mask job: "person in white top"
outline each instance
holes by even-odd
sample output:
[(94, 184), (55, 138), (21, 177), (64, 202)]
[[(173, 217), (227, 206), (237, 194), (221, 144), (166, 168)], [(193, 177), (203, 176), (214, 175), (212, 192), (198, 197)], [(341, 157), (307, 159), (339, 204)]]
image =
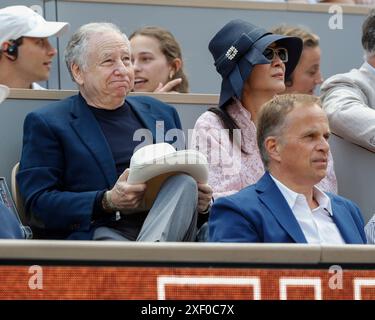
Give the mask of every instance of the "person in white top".
[(11, 6), (0, 9), (0, 84), (6, 85), (11, 88), (39, 89), (45, 89), (35, 82), (48, 80), (51, 68), (52, 60), (58, 51), (48, 42), (48, 37), (56, 35), (58, 36), (65, 32), (68, 28), (69, 24), (65, 22), (59, 22), (47, 21), (40, 15), (28, 7), (24, 6)]
[(359, 209), (353, 202), (337, 195), (324, 192), (316, 186), (327, 174), (329, 147), (328, 140), (330, 133), (327, 117), (321, 107), (319, 98), (303, 94), (286, 94), (275, 97), (264, 105), (259, 114), (257, 124), (257, 143), (266, 172), (256, 184), (250, 186), (231, 196), (220, 198), (214, 202), (209, 220), (209, 240), (224, 242), (261, 242), (327, 244), (366, 244), (363, 219)]
[(365, 231), (367, 239), (367, 243), (370, 244), (375, 244), (375, 215), (373, 215), (373, 216), (368, 222), (365, 227)]
[(327, 79), (321, 86), (321, 96), (323, 107), (327, 114), (332, 132), (344, 139), (364, 147), (369, 150), (375, 152), (375, 47), (375, 10), (371, 10), (362, 26), (362, 44), (365, 54), (365, 61), (359, 69), (352, 69), (349, 73), (337, 74)]

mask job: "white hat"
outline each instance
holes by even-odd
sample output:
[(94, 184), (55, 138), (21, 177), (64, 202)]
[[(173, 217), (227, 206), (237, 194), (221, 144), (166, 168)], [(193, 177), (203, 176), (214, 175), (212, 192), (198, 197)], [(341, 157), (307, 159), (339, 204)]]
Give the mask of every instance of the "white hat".
[(54, 35), (59, 36), (69, 28), (69, 24), (65, 22), (55, 22), (47, 21), (40, 15), (28, 7), (24, 6), (11, 6), (0, 9), (0, 46), (6, 41), (11, 40), (15, 40), (23, 36), (28, 37), (46, 38)]
[(198, 182), (203, 183), (207, 183), (208, 179), (208, 163), (206, 157), (201, 152), (194, 150), (186, 150), (176, 151), (173, 146), (167, 143), (159, 143), (145, 146), (137, 150), (133, 155), (130, 162), (130, 170), (127, 182), (130, 184), (147, 183), (147, 188), (142, 209), (147, 210), (151, 208), (155, 198), (158, 193), (163, 182), (170, 176), (181, 173), (185, 173), (191, 176)]
[(6, 99), (9, 94), (9, 88), (7, 86), (3, 85), (0, 84), (0, 103), (1, 103)]

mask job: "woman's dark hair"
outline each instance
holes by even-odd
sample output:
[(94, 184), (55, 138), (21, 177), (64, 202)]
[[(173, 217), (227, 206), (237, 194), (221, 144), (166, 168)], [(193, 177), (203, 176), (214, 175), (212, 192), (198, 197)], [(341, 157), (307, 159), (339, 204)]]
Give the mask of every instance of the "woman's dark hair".
[(375, 33), (375, 9), (371, 9), (362, 26), (362, 40), (361, 38), (362, 45), (367, 54), (373, 55), (375, 51), (375, 37), (374, 39)]
[(163, 28), (155, 26), (146, 26), (135, 31), (130, 35), (129, 40), (138, 35), (146, 36), (153, 38), (157, 40), (160, 46), (161, 51), (167, 59), (168, 63), (172, 63), (175, 58), (179, 58), (182, 64), (180, 69), (176, 71), (174, 75), (170, 80), (173, 80), (177, 78), (181, 78), (182, 79), (181, 83), (174, 88), (175, 91), (182, 93), (189, 93), (189, 85), (187, 77), (183, 69), (183, 61), (182, 56), (181, 49), (177, 41), (171, 32)]
[[(234, 120), (229, 114), (226, 109), (228, 105), (227, 106), (220, 108), (215, 107), (208, 110), (218, 116), (222, 123), (224, 128), (229, 130), (229, 138), (232, 144), (234, 143), (233, 133), (235, 129), (240, 129), (236, 122)], [(243, 149), (240, 141), (236, 142), (241, 146), (241, 152), (248, 154)]]

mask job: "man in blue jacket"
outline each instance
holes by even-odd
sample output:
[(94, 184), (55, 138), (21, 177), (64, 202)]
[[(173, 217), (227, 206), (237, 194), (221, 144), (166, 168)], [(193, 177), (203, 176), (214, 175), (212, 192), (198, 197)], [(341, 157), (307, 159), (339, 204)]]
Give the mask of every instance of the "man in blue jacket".
[(127, 184), (129, 162), (134, 150), (151, 137), (154, 144), (159, 130), (182, 129), (176, 109), (150, 97), (126, 97), (134, 86), (134, 74), (128, 38), (114, 25), (109, 23), (91, 23), (82, 26), (73, 34), (65, 51), (65, 61), (72, 77), (79, 87), (79, 94), (30, 113), (24, 122), (24, 140), (19, 172), (17, 179), (21, 194), (24, 198), (26, 211), (31, 214), (30, 220), (37, 237), (129, 241), (191, 241), (195, 239), (197, 213), (206, 211), (210, 203), (212, 191), (208, 184), (197, 184), (189, 175), (177, 175), (169, 178), (163, 185), (150, 211), (139, 210), (146, 188), (145, 184)]
[(212, 208), (209, 220), (209, 237), (211, 241), (232, 242), (302, 243), (323, 244), (359, 244), (366, 243), (363, 218), (357, 206), (352, 202), (341, 197), (323, 192), (316, 185), (326, 174), (329, 148), (328, 139), (330, 133), (327, 118), (320, 105), (319, 98), (307, 95), (284, 95), (276, 97), (262, 107), (257, 124), (257, 142), (266, 172), (258, 182), (231, 196), (218, 199)]
[[(0, 202), (0, 239), (24, 239), (24, 234), (21, 225), (15, 214), (10, 211), (4, 204)], [(9, 93), (9, 88), (3, 85), (0, 85), (0, 104), (5, 100)]]

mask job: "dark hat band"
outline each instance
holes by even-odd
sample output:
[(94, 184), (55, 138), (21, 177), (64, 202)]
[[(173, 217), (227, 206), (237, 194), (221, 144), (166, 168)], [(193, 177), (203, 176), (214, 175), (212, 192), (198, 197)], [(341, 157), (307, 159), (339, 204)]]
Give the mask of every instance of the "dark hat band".
[[(268, 34), (267, 32), (259, 34), (259, 30), (264, 30), (259, 28), (254, 30), (248, 34), (243, 33), (228, 49), (225, 54), (224, 54), (215, 62), (216, 70), (221, 74), (223, 78), (227, 77), (229, 73), (233, 70), (238, 61), (244, 54), (250, 50), (257, 40)], [(250, 36), (257, 35), (255, 39)]]

